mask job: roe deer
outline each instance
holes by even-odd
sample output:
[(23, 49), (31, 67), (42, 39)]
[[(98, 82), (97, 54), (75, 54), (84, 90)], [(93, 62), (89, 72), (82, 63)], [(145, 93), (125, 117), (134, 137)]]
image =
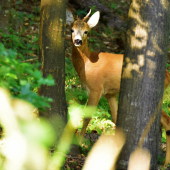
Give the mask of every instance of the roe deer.
[[(123, 54), (115, 54), (100, 52), (93, 52), (89, 50), (87, 40), (87, 36), (90, 29), (97, 25), (100, 15), (99, 11), (95, 12), (90, 18), (87, 23), (85, 21), (91, 13), (91, 9), (90, 12), (85, 16), (83, 20), (78, 19), (74, 22), (71, 30), (72, 34), (72, 61), (76, 71), (81, 81), (86, 85), (88, 92), (89, 99), (87, 104), (93, 106), (97, 106), (97, 105), (102, 94), (106, 98), (109, 104), (111, 111), (112, 118), (114, 123), (116, 123), (117, 115), (117, 101), (116, 97), (119, 92), (123, 60)], [(161, 122), (166, 123), (167, 127), (167, 131), (170, 130), (170, 119), (167, 115), (161, 117)], [(80, 136), (84, 136), (86, 128), (91, 118), (85, 118), (84, 121), (82, 130)], [(170, 75), (168, 71), (166, 71), (165, 87), (170, 84)], [(170, 154), (168, 160), (170, 163)], [(170, 145), (170, 140), (169, 143)], [(170, 152), (170, 147), (169, 150)]]

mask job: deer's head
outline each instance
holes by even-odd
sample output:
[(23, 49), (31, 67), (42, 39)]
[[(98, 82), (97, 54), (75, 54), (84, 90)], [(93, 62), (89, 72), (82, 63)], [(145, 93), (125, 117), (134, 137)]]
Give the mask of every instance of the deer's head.
[(77, 19), (73, 24), (73, 26), (71, 30), (72, 34), (72, 41), (74, 45), (78, 47), (82, 46), (82, 45), (87, 39), (87, 35), (91, 28), (92, 28), (97, 25), (97, 24), (99, 20), (100, 15), (99, 11), (95, 12), (90, 18), (88, 21), (89, 22), (85, 22), (89, 15), (90, 15), (91, 11), (91, 8), (89, 12), (86, 16), (85, 16), (83, 20)]

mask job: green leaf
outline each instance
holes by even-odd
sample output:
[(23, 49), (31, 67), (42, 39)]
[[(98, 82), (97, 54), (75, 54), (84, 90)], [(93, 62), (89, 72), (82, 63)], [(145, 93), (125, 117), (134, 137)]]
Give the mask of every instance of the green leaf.
[(28, 82), (27, 80), (23, 79), (22, 80), (21, 78), (20, 83), (21, 86), (25, 86)]
[(98, 128), (96, 128), (98, 134), (101, 135), (102, 134), (102, 130)]
[(35, 42), (39, 40), (39, 38), (37, 37), (33, 39), (33, 42)]
[(79, 99), (82, 100), (83, 98), (83, 96), (79, 96)]
[(33, 73), (34, 77), (37, 78), (41, 78), (42, 77), (42, 73), (38, 70), (34, 72)]
[(91, 142), (89, 138), (86, 142), (86, 145), (90, 146), (91, 144)]
[(117, 8), (116, 4), (111, 3), (111, 6), (110, 7), (114, 9)]
[(22, 95), (26, 95), (30, 93), (30, 84), (28, 82), (26, 85), (21, 87), (21, 93)]
[(96, 126), (92, 125), (90, 126), (89, 127), (89, 128), (91, 131), (95, 129), (95, 127)]

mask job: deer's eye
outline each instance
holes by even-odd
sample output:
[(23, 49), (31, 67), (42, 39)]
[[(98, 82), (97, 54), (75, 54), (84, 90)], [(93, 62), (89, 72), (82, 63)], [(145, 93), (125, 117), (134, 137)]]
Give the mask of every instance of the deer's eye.
[(84, 34), (87, 34), (88, 32), (89, 31), (85, 31)]
[(72, 34), (74, 31), (72, 28), (71, 30)]

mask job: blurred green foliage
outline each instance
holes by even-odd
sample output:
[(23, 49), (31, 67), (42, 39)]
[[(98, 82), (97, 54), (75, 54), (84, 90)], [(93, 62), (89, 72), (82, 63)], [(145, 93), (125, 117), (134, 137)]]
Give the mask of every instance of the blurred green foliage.
[(111, 3), (110, 7), (112, 7), (110, 8), (117, 12), (120, 16), (123, 15), (123, 11), (116, 5), (117, 4)]
[(75, 12), (75, 15), (81, 17), (86, 15), (87, 13), (85, 10), (79, 9)]
[(0, 169), (6, 170), (4, 169), (13, 170), (13, 169), (20, 170), (28, 170), (32, 169), (37, 170), (46, 170), (51, 158), (50, 155), (49, 147), (53, 147), (55, 143), (56, 133), (47, 120), (41, 118), (34, 117), (33, 111), (34, 107), (29, 103), (19, 99), (14, 98), (10, 96), (9, 91), (0, 88), (0, 116), (1, 124), (3, 127), (3, 131), (5, 134), (4, 138), (0, 140)]

